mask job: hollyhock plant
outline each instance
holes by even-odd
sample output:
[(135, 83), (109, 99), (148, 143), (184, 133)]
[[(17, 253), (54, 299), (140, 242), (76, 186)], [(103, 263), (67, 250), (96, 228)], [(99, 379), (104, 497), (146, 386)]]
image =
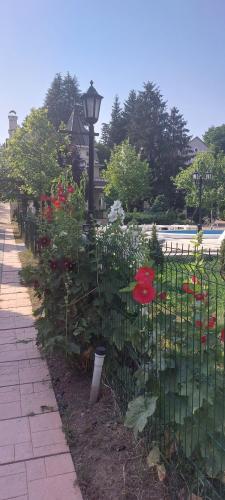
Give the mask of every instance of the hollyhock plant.
[(201, 338), (201, 342), (204, 346), (206, 344), (207, 340), (207, 335), (202, 335)]
[(43, 247), (47, 247), (49, 246), (51, 242), (50, 238), (46, 235), (44, 236), (42, 236), (38, 241), (39, 246), (45, 248)]
[(203, 326), (203, 325), (202, 321), (198, 320), (195, 321), (195, 326), (198, 328), (202, 328)]
[(198, 284), (199, 282), (198, 278), (197, 278), (194, 274), (191, 278), (192, 283), (194, 284)]
[(190, 288), (189, 283), (183, 283), (182, 287), (182, 291), (183, 291), (188, 294), (194, 294), (193, 290)]
[(49, 201), (49, 196), (44, 194), (43, 193), (40, 197), (40, 201), (43, 202)]
[(145, 283), (141, 282), (143, 283), (137, 283), (132, 292), (133, 299), (137, 302), (141, 304), (147, 304), (151, 302), (155, 299), (156, 295), (156, 290), (151, 284), (146, 282)]
[(71, 194), (75, 192), (75, 188), (71, 185), (69, 185), (67, 189), (67, 192)]
[(220, 337), (220, 340), (223, 342), (225, 342), (225, 329), (222, 329)]
[(155, 276), (155, 272), (153, 268), (146, 266), (145, 267), (141, 267), (137, 272), (134, 277), (135, 280), (139, 282), (146, 283), (144, 282), (152, 283), (152, 280), (153, 282)]
[(216, 324), (216, 318), (217, 317), (213, 316), (209, 318), (208, 324), (208, 328), (212, 329), (215, 328)]
[(54, 271), (58, 269), (58, 261), (56, 260), (50, 260), (49, 263), (51, 270)]
[(63, 263), (63, 267), (65, 271), (72, 271), (74, 267), (74, 263), (69, 259), (64, 259), (62, 265)]
[(195, 296), (196, 301), (204, 301), (205, 297), (205, 294), (203, 293), (196, 293)]
[(53, 199), (52, 202), (52, 203), (56, 209), (60, 209), (61, 207), (61, 202), (58, 200)]
[(163, 301), (165, 301), (167, 298), (167, 293), (166, 292), (162, 292), (158, 294), (158, 298)]

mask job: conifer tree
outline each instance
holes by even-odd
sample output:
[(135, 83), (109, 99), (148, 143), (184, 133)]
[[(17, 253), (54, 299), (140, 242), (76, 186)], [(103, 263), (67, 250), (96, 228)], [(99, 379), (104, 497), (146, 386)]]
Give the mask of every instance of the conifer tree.
[(74, 107), (75, 103), (79, 103), (80, 99), (80, 91), (76, 76), (72, 77), (69, 72), (68, 72), (64, 78), (62, 77), (60, 73), (56, 74), (50, 87), (47, 92), (45, 99), (44, 104), (48, 111), (48, 117), (51, 122), (58, 131), (61, 122), (67, 123), (69, 119), (71, 113)]
[(109, 146), (112, 148), (116, 145), (120, 144), (124, 139), (125, 137), (124, 123), (122, 113), (122, 109), (120, 105), (119, 96), (117, 95), (116, 94), (112, 109), (111, 118), (109, 126)]

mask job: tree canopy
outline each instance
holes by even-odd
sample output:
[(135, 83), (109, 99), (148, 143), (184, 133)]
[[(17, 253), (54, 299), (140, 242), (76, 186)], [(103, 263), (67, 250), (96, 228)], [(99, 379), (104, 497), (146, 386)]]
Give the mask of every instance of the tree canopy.
[(37, 198), (41, 194), (49, 191), (51, 182), (61, 171), (58, 161), (58, 151), (61, 144), (62, 138), (55, 130), (53, 126), (48, 119), (47, 110), (43, 109), (33, 109), (30, 114), (26, 117), (22, 126), (18, 128), (10, 140), (7, 142), (7, 146), (1, 150), (0, 161), (0, 173), (3, 187), (2, 198), (12, 200), (23, 196)]
[(208, 129), (205, 133), (203, 137), (204, 142), (217, 154), (217, 153), (222, 152), (225, 154), (225, 124), (223, 124), (223, 125), (215, 127), (213, 126)]
[(134, 147), (126, 140), (121, 144), (114, 147), (108, 166), (104, 173), (104, 177), (107, 182), (105, 190), (106, 195), (107, 195), (113, 199), (119, 199), (127, 210), (133, 209), (135, 207), (140, 207), (140, 203), (149, 197), (150, 192), (149, 173), (149, 167), (146, 161), (141, 160)]
[[(68, 71), (64, 78), (60, 73), (56, 74), (48, 90), (45, 98), (44, 105), (48, 111), (48, 117), (51, 122), (58, 131), (61, 122), (66, 124), (68, 121), (75, 104), (79, 104), (81, 95), (77, 78), (74, 76), (72, 77)], [(82, 113), (82, 106), (80, 110)]]
[(225, 156), (222, 154), (215, 156), (213, 153), (207, 152), (205, 153), (199, 153), (192, 164), (180, 173), (178, 175), (174, 180), (176, 187), (185, 191), (186, 195), (186, 202), (189, 207), (197, 207), (199, 203), (199, 192), (193, 179), (193, 173), (197, 171), (204, 177), (207, 172), (212, 172), (212, 181), (204, 183), (202, 195), (202, 206), (210, 210), (214, 207), (218, 209), (224, 209), (225, 205)]
[(115, 144), (119, 144), (125, 139), (129, 139), (130, 144), (134, 146), (137, 152), (141, 152), (143, 158), (147, 160), (152, 174), (151, 187), (155, 196), (159, 194), (163, 193), (167, 196), (170, 206), (176, 204), (175, 188), (171, 178), (177, 175), (187, 164), (189, 157), (189, 144), (190, 138), (186, 123), (183, 117), (175, 107), (168, 111), (167, 104), (162, 95), (158, 87), (152, 82), (147, 82), (139, 92), (131, 90), (122, 110), (117, 95), (112, 110), (111, 120), (109, 124), (105, 124), (101, 138), (101, 143), (107, 148), (111, 148)]

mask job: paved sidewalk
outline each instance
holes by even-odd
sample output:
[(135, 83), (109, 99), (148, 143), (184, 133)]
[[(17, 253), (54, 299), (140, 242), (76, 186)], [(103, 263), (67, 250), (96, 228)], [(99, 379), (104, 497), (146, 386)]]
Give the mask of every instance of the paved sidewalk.
[(24, 247), (15, 243), (9, 217), (9, 206), (0, 204), (0, 273), (1, 283), (0, 306), (0, 500), (82, 500), (71, 456), (62, 429), (62, 425), (55, 398), (46, 361), (42, 359), (35, 342), (36, 334), (32, 314), (32, 310), (28, 292), (26, 288), (20, 285), (18, 273), (21, 266), (18, 253)]

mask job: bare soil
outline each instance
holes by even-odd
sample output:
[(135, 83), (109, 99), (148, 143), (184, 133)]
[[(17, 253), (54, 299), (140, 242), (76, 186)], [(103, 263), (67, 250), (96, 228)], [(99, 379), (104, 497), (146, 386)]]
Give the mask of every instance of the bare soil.
[(91, 380), (87, 373), (81, 372), (78, 367), (61, 356), (53, 355), (48, 361), (51, 376), (63, 423), (63, 427), (69, 444), (80, 486), (84, 500), (159, 500), (168, 498), (164, 484), (159, 481), (157, 474), (146, 465), (146, 451), (142, 441), (136, 442), (131, 432), (125, 428), (112, 392), (109, 387), (103, 384), (102, 393), (98, 403), (93, 406), (89, 405), (90, 386)]

